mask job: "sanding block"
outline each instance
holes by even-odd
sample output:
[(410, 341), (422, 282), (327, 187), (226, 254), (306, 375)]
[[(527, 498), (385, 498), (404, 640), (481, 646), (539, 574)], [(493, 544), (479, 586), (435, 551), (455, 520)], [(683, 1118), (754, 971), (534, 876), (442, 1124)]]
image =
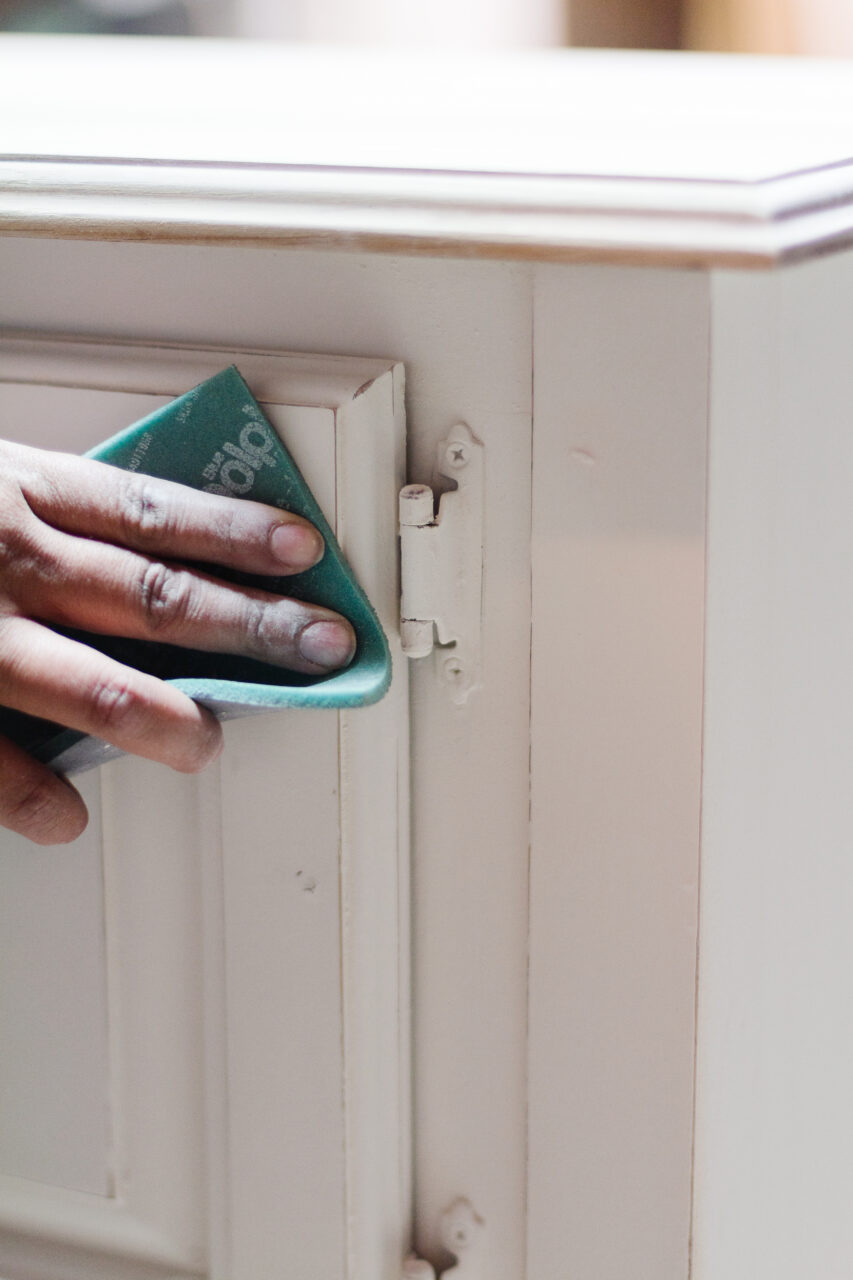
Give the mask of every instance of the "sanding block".
[[(94, 647), (121, 662), (167, 681), (223, 719), (279, 708), (347, 708), (367, 705), (380, 699), (390, 684), (391, 662), (388, 644), (378, 619), (304, 479), (236, 368), (232, 366), (88, 452), (88, 457), (128, 470), (182, 483), (195, 488), (260, 501), (303, 516), (323, 534), (326, 551), (320, 562), (305, 572), (279, 577), (252, 575), (210, 565), (201, 567), (219, 578), (325, 606), (347, 617), (356, 632), (357, 648), (353, 662), (343, 670), (312, 677), (247, 658), (59, 628), (65, 634)], [(123, 753), (116, 747), (48, 721), (0, 708), (0, 732), (60, 773), (81, 772)]]

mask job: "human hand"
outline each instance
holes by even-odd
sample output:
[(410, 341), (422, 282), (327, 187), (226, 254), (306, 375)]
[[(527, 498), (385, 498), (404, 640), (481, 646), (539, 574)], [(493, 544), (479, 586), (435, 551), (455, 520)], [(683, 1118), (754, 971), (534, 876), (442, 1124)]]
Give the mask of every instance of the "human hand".
[[(214, 716), (175, 688), (49, 629), (49, 624), (246, 656), (302, 672), (320, 674), (347, 665), (355, 651), (355, 635), (349, 623), (333, 611), (250, 588), (234, 586), (173, 562), (173, 558), (221, 565), (246, 572), (276, 576), (300, 572), (318, 562), (324, 553), (322, 536), (303, 518), (258, 503), (209, 494), (86, 459), (0, 442), (0, 704), (97, 736), (121, 749), (187, 772), (197, 772), (221, 753), (223, 732)], [(65, 843), (79, 836), (88, 821), (85, 805), (74, 788), (7, 739), (0, 736), (0, 824), (41, 844)]]

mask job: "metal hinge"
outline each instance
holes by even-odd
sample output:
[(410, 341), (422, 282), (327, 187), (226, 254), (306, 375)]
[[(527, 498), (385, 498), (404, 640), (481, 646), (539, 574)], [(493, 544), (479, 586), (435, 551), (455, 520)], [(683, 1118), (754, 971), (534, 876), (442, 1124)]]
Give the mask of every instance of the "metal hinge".
[(434, 655), (440, 678), (452, 688), (454, 701), (462, 704), (480, 681), (480, 639), (482, 610), (484, 449), (467, 427), (459, 423), (438, 446), (437, 475), (456, 482), (457, 487), (441, 494), (436, 515), (434, 490), (425, 484), (410, 484), (401, 490), (399, 502), (402, 595), (401, 608), (401, 635), (403, 652), (412, 659)]
[[(459, 1198), (442, 1215), (440, 1226), (441, 1243), (456, 1260), (456, 1264), (440, 1273), (440, 1280), (486, 1280), (482, 1262), (482, 1250), (484, 1223), (467, 1199)], [(401, 1280), (436, 1280), (436, 1271), (429, 1262), (413, 1256), (404, 1261)]]

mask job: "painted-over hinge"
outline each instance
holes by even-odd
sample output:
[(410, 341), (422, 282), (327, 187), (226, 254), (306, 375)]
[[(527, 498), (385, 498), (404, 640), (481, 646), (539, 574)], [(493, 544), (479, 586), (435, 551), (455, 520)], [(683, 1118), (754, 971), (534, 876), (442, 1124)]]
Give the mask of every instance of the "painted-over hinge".
[[(485, 1224), (467, 1199), (459, 1198), (442, 1215), (439, 1232), (442, 1245), (456, 1260), (455, 1265), (440, 1272), (440, 1280), (487, 1280), (483, 1259), (484, 1233)], [(428, 1262), (412, 1254), (403, 1264), (401, 1280), (436, 1280), (436, 1269)]]
[(434, 490), (425, 484), (408, 484), (400, 493), (401, 576), (402, 587), (401, 634), (403, 652), (412, 659), (434, 655), (440, 678), (452, 688), (454, 701), (463, 704), (480, 681), (483, 556), (484, 448), (465, 425), (458, 424), (438, 446), (437, 475), (456, 482), (456, 488), (442, 493), (436, 514)]

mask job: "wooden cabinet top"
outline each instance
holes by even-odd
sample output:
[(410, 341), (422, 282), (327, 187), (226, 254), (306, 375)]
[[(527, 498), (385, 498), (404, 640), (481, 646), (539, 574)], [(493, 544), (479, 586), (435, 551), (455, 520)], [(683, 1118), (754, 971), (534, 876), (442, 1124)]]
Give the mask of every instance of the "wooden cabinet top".
[(801, 258), (853, 243), (853, 68), (845, 62), (576, 51), (473, 56), (352, 50), (242, 42), (0, 36), (0, 229), (9, 234), (321, 245), (435, 254), (760, 265)]

